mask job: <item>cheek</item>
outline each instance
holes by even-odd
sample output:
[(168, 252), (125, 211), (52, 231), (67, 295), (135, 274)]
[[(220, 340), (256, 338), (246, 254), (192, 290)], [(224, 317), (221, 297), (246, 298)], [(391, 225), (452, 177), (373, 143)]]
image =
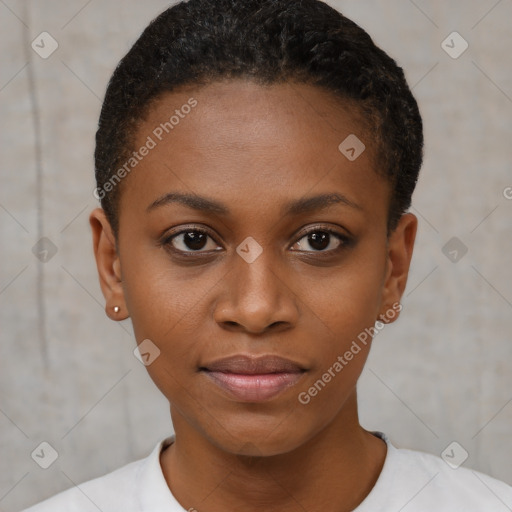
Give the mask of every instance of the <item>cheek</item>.
[(179, 331), (185, 323), (189, 323), (195, 309), (199, 307), (207, 289), (208, 274), (200, 275), (189, 268), (171, 264), (167, 255), (163, 249), (150, 248), (146, 249), (142, 246), (137, 252), (133, 252), (123, 259), (122, 263), (123, 275), (128, 277), (123, 284), (126, 302), (138, 343), (140, 338), (149, 338), (153, 337), (161, 343), (165, 343), (165, 339), (173, 337), (174, 332)]
[(354, 274), (348, 271), (346, 276), (341, 272), (330, 280), (328, 292), (322, 293), (318, 291), (309, 294), (308, 301), (311, 305), (310, 320), (318, 327), (314, 349), (310, 352), (314, 365), (309, 379), (299, 391), (297, 398), (297, 406), (306, 408), (310, 418), (326, 421), (335, 417), (351, 394), (365, 365), (371, 345), (372, 333), (379, 309), (381, 288), (379, 284), (380, 273), (376, 267), (373, 272), (369, 271)]
[(354, 257), (346, 264), (324, 276), (319, 276), (304, 283), (304, 302), (318, 326), (326, 335), (331, 346), (333, 342), (336, 349), (341, 350), (346, 343), (356, 338), (360, 332), (374, 324), (379, 314), (383, 290), (383, 279), (385, 271), (385, 259), (368, 258), (362, 257)]
[[(188, 267), (171, 264), (165, 251), (139, 247), (138, 252), (133, 250), (122, 261), (123, 275), (130, 278), (124, 281), (125, 300), (133, 325), (137, 343), (149, 338), (168, 352), (171, 343), (174, 361), (194, 354), (194, 339), (200, 331), (215, 331), (212, 318), (214, 305), (218, 294), (225, 284), (224, 275), (230, 270), (224, 264), (213, 267)], [(374, 246), (370, 248), (361, 247), (343, 264), (335, 268), (307, 267), (302, 265), (289, 272), (290, 294), (297, 299), (302, 310), (298, 328), (311, 332), (316, 332), (318, 354), (332, 354), (336, 351), (341, 351), (366, 328), (373, 325), (379, 312), (385, 258), (376, 258)]]
[[(167, 396), (179, 396), (185, 382), (195, 370), (201, 355), (201, 343), (208, 339), (208, 334), (217, 335), (220, 328), (214, 324), (212, 317), (216, 300), (220, 291), (229, 294), (224, 288), (227, 282), (223, 277), (229, 269), (224, 264), (213, 267), (187, 267), (171, 264), (165, 251), (135, 246), (137, 250), (124, 251), (125, 256), (122, 261), (123, 276), (127, 278), (123, 283), (127, 307), (130, 314), (137, 343), (149, 338), (160, 350), (160, 356), (147, 369), (155, 383)], [(374, 247), (361, 247), (341, 265), (333, 269), (300, 265), (285, 279), (290, 281), (290, 300), (297, 298), (301, 313), (296, 329), (302, 338), (313, 342), (296, 348), (314, 364), (314, 371), (306, 389), (334, 365), (339, 357), (350, 351), (352, 344), (365, 329), (373, 326), (379, 312), (382, 277), (384, 272), (384, 258), (377, 259)], [(361, 344), (357, 354), (341, 372), (336, 372), (322, 393), (326, 397), (331, 396), (333, 407), (342, 400), (342, 394), (354, 385), (367, 357), (370, 338), (367, 345)]]
[[(158, 356), (146, 369), (154, 383), (167, 398), (179, 407), (182, 398), (187, 397), (190, 378), (195, 371), (200, 351), (200, 345), (197, 334), (201, 331), (201, 322), (198, 311), (205, 288), (195, 281), (186, 282), (176, 275), (178, 271), (169, 267), (164, 271), (159, 271), (156, 265), (150, 265), (149, 260), (147, 265), (132, 272), (130, 281), (125, 283), (125, 296), (137, 343), (148, 339), (158, 347)], [(186, 400), (182, 407), (186, 407)]]
[(221, 268), (207, 271), (198, 267), (187, 267), (171, 264), (165, 251), (152, 249), (145, 251), (141, 248), (139, 255), (134, 251), (122, 260), (123, 275), (130, 276), (124, 283), (125, 299), (132, 323), (137, 344), (146, 339), (151, 340), (160, 350), (158, 358), (146, 368), (152, 379), (165, 396), (176, 398), (179, 403), (179, 396), (186, 396), (187, 382), (197, 370), (197, 365), (201, 358), (202, 350), (211, 330), (211, 310), (210, 305), (215, 295), (216, 286), (222, 277)]
[(385, 270), (385, 258), (365, 257), (365, 253), (361, 251), (361, 256), (352, 258), (346, 266), (341, 267), (327, 279), (316, 280), (318, 285), (324, 282), (325, 286), (311, 286), (307, 298), (310, 320), (318, 327), (314, 350), (311, 354), (315, 362), (311, 377), (301, 390), (303, 394), (298, 396), (298, 403), (308, 408), (320, 417), (331, 417), (337, 413), (355, 386), (367, 359), (371, 344), (373, 328), (379, 312), (382, 290), (382, 283)]

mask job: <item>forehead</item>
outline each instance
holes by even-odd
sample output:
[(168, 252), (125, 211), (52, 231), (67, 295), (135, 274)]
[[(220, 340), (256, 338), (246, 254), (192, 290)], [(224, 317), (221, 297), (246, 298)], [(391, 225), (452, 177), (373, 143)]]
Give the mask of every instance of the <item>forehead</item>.
[[(341, 100), (329, 91), (310, 85), (287, 82), (269, 85), (261, 85), (249, 80), (221, 80), (201, 88), (187, 87), (171, 93), (164, 93), (154, 100), (137, 132), (139, 138), (174, 117), (173, 126), (169, 133), (173, 136), (165, 139), (170, 143), (181, 136), (181, 143), (189, 135), (187, 142), (198, 148), (202, 145), (216, 144), (220, 147), (228, 143), (234, 149), (263, 145), (269, 148), (270, 138), (274, 139), (275, 144), (282, 143), (287, 138), (291, 141), (301, 139), (301, 145), (308, 143), (306, 147), (318, 144), (320, 138), (324, 141), (321, 150), (330, 145), (337, 149), (340, 137), (356, 130), (362, 138), (367, 138), (365, 133), (367, 123), (355, 101)], [(197, 104), (193, 109), (186, 108), (193, 98)], [(184, 117), (190, 117), (191, 121), (181, 123)], [(186, 129), (192, 124), (194, 132)], [(367, 156), (374, 152), (370, 146)], [(174, 113), (181, 117), (178, 122)]]
[(274, 204), (280, 198), (302, 196), (314, 191), (323, 192), (336, 188), (355, 202), (370, 205), (387, 200), (388, 186), (376, 172), (376, 148), (357, 107), (341, 101), (329, 92), (314, 86), (290, 83), (262, 85), (246, 80), (216, 82), (203, 88), (189, 88), (162, 95), (149, 108), (136, 133), (134, 149), (151, 146), (130, 176), (123, 196), (130, 195), (129, 203), (144, 202), (148, 205), (160, 195), (176, 189), (190, 193), (204, 194), (234, 205), (256, 199), (261, 203)]

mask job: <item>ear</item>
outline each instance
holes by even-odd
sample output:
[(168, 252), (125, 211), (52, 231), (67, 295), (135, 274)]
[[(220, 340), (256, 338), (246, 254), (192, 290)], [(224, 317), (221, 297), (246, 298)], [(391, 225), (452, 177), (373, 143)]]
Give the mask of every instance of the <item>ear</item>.
[(400, 300), (405, 290), (410, 266), (417, 229), (417, 217), (410, 213), (405, 213), (400, 219), (396, 228), (389, 236), (387, 250), (387, 272), (384, 283), (381, 309), (378, 320), (384, 323), (391, 323), (397, 319), (401, 310)]
[(114, 320), (123, 320), (129, 317), (124, 297), (124, 293), (122, 285), (121, 265), (117, 250), (115, 238), (110, 224), (103, 209), (97, 208), (90, 213), (89, 220), (92, 229), (93, 241), (93, 246), (101, 289), (106, 301), (105, 310), (108, 317)]

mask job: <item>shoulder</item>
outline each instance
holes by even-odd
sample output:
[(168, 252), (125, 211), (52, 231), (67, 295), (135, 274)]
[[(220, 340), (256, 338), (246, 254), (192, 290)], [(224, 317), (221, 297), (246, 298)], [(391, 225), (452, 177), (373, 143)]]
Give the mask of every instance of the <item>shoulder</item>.
[(132, 508), (137, 506), (136, 487), (139, 475), (147, 459), (141, 459), (125, 465), (105, 475), (74, 486), (22, 511), (23, 512), (57, 512), (61, 511), (72, 512), (97, 512), (101, 510), (105, 512), (122, 510), (128, 512), (139, 509)]
[[(505, 483), (475, 470), (461, 466), (457, 467), (452, 467), (439, 456), (408, 449), (390, 447), (388, 442), (388, 448), (390, 452), (390, 469), (394, 476), (395, 481), (399, 481), (403, 484), (397, 484), (396, 488), (403, 497), (403, 506), (410, 502), (410, 510), (447, 510), (454, 511), (509, 510), (512, 505), (512, 487)], [(414, 508), (413, 503), (418, 507)]]

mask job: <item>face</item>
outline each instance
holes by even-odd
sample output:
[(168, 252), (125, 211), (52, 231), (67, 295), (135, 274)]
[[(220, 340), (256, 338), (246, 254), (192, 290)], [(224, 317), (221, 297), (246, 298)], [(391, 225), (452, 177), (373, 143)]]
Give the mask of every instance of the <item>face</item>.
[[(331, 94), (313, 86), (284, 84), (265, 87), (246, 81), (230, 81), (161, 96), (138, 127), (135, 145), (140, 158), (122, 184), (117, 251), (109, 224), (99, 208), (91, 214), (95, 251), (108, 314), (117, 320), (130, 316), (138, 344), (145, 340), (149, 375), (170, 402), (175, 429), (187, 429), (230, 453), (258, 453), (268, 455), (292, 451), (330, 426), (356, 420), (355, 411), (347, 412), (372, 341), (367, 334), (382, 314), (390, 322), (398, 316), (397, 304), (404, 289), (415, 236), (416, 218), (408, 213), (388, 240), (386, 231), (390, 192), (389, 183), (377, 175), (373, 138), (364, 130), (357, 111), (341, 104)], [(340, 144), (353, 133), (367, 148), (361, 153), (339, 150)], [(121, 308), (118, 314), (112, 312), (115, 305)]]

